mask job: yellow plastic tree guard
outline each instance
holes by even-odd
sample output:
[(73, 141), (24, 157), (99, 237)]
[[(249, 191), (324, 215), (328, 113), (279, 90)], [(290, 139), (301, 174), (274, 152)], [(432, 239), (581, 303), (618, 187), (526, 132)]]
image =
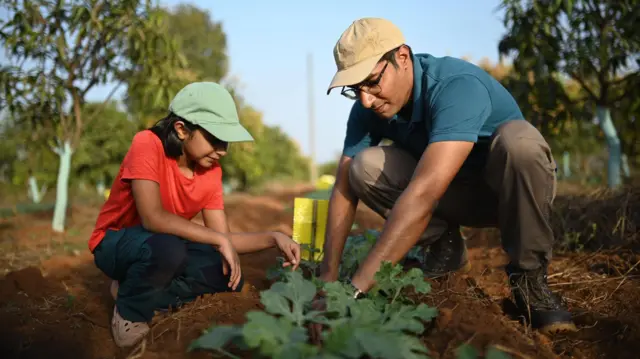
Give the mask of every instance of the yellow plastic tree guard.
[(305, 244), (316, 251), (312, 260), (311, 251), (304, 249), (301, 252), (301, 258), (307, 260), (320, 261), (322, 258), (322, 251), (324, 243), (329, 201), (325, 200), (298, 197), (294, 199), (293, 230), (293, 234), (292, 239), (301, 245)]

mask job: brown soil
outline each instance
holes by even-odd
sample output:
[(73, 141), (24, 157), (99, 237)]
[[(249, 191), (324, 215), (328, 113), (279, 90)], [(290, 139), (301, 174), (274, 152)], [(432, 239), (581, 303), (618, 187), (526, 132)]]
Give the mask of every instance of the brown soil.
[[(568, 336), (550, 338), (529, 329), (513, 317), (503, 268), (505, 260), (496, 230), (468, 231), (469, 251), (473, 266), (470, 274), (453, 276), (433, 283), (432, 292), (422, 300), (440, 309), (440, 315), (423, 336), (433, 358), (455, 358), (455, 349), (465, 341), (481, 349), (493, 345), (512, 353), (513, 358), (634, 358), (640, 350), (640, 256), (632, 245), (631, 230), (637, 231), (639, 213), (637, 191), (616, 197), (617, 205), (600, 198), (599, 206), (609, 212), (590, 207), (589, 213), (601, 213), (593, 218), (581, 218), (567, 204), (580, 203), (584, 214), (585, 199), (570, 197), (559, 199), (559, 212), (565, 220), (563, 236), (571, 236), (566, 227), (578, 232), (584, 229), (569, 220), (575, 217), (584, 223), (597, 222), (599, 228), (591, 243), (579, 252), (557, 252), (551, 267), (549, 280), (553, 289), (563, 294), (575, 316), (579, 331)], [(108, 280), (94, 265), (85, 246), (98, 208), (74, 207), (72, 220), (66, 235), (54, 235), (48, 230), (49, 218), (22, 216), (0, 223), (0, 268), (9, 271), (0, 281), (0, 357), (9, 359), (54, 357), (71, 358), (124, 358), (138, 354), (137, 358), (208, 358), (206, 353), (186, 353), (186, 346), (213, 323), (243, 323), (245, 312), (260, 308), (258, 291), (269, 287), (269, 283), (265, 278), (265, 269), (273, 265), (278, 254), (275, 249), (242, 256), (243, 272), (248, 285), (242, 293), (212, 295), (192, 303), (175, 313), (157, 316), (144, 347), (118, 349), (113, 343), (109, 329), (113, 301), (108, 292)], [(291, 202), (297, 193), (291, 192), (265, 197), (235, 196), (227, 201), (227, 212), (232, 230), (280, 230), (291, 233)], [(360, 208), (356, 220), (361, 228), (381, 228), (382, 220), (366, 208)], [(627, 234), (624, 245), (603, 246), (615, 227)], [(621, 215), (621, 211), (627, 214), (624, 226), (614, 218), (606, 222), (602, 219)], [(597, 248), (608, 247), (606, 251), (591, 251), (597, 240), (602, 242)]]

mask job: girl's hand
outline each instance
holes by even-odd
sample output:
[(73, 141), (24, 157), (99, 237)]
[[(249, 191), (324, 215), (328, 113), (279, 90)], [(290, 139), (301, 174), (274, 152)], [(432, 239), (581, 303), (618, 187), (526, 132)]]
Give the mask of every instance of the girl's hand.
[(284, 253), (287, 258), (283, 264), (283, 268), (284, 267), (292, 266), (292, 270), (295, 271), (298, 267), (300, 263), (300, 245), (288, 236), (280, 232), (274, 232), (273, 234), (276, 244), (280, 250)]
[(241, 278), (241, 270), (240, 261), (237, 253), (230, 240), (228, 238), (219, 245), (218, 251), (222, 254), (223, 258), (223, 273), (226, 277), (230, 272), (230, 279), (228, 285), (232, 290), (236, 290)]

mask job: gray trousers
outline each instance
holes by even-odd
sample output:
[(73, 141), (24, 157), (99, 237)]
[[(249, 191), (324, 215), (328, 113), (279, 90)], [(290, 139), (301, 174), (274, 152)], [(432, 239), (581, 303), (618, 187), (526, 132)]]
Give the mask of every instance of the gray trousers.
[[(556, 165), (548, 144), (536, 128), (526, 121), (511, 121), (500, 126), (492, 138), (484, 171), (473, 175), (458, 173), (439, 202), (432, 218), (419, 243), (424, 246), (435, 242), (445, 231), (462, 226), (477, 228), (500, 228), (503, 247), (513, 264), (525, 270), (536, 269), (552, 258), (553, 235), (549, 219), (552, 203), (556, 194)], [(352, 189), (359, 199), (384, 218), (388, 216), (397, 199), (409, 183), (417, 164), (416, 160), (407, 152), (395, 146), (381, 146), (368, 148), (356, 155), (350, 165), (349, 182)]]

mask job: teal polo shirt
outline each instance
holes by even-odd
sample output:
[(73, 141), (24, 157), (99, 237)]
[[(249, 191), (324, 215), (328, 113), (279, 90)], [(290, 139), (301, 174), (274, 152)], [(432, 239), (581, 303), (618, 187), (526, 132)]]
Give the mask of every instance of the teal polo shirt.
[(399, 113), (389, 120), (378, 117), (374, 111), (363, 107), (359, 100), (355, 101), (350, 112), (343, 149), (343, 156), (353, 157), (365, 148), (378, 145), (382, 139), (391, 139), (395, 145), (408, 151), (418, 160), (429, 143), (444, 141), (466, 141), (475, 143), (473, 150), (463, 165), (463, 169), (483, 169), (492, 136), (498, 126), (507, 121), (524, 119), (522, 112), (512, 95), (496, 80), (482, 68), (460, 59), (449, 57), (435, 57), (429, 54), (415, 54), (413, 58), (414, 68), (414, 83), (412, 99)]

